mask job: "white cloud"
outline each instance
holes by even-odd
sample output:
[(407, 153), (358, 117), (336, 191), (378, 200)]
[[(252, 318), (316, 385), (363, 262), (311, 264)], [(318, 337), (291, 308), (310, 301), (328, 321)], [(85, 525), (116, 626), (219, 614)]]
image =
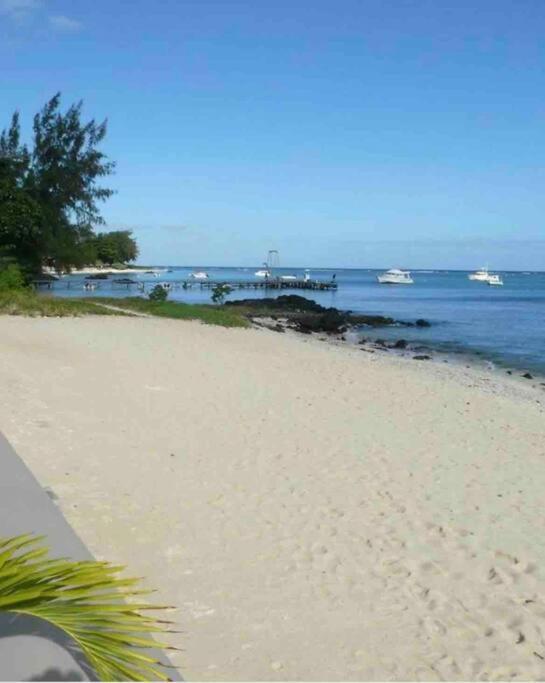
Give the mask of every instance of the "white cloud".
[(76, 32), (82, 28), (81, 22), (71, 18), (64, 15), (49, 16), (49, 23), (51, 27), (58, 31), (65, 32)]
[(7, 16), (15, 20), (23, 19), (33, 12), (40, 8), (41, 4), (40, 0), (0, 0), (0, 15)]

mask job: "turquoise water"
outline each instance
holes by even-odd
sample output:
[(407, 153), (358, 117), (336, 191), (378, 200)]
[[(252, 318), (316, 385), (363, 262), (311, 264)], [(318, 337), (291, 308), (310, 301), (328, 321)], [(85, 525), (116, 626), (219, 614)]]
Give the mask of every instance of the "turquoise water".
[[(432, 328), (405, 328), (383, 329), (378, 333), (381, 338), (402, 338), (454, 352), (470, 352), (480, 354), (494, 362), (522, 369), (545, 372), (545, 272), (534, 273), (502, 272), (504, 287), (491, 287), (486, 284), (468, 280), (468, 272), (454, 271), (413, 271), (414, 285), (406, 286), (379, 285), (376, 281), (377, 270), (310, 269), (312, 279), (330, 280), (335, 272), (339, 287), (336, 292), (300, 292), (323, 305), (365, 313), (377, 313), (408, 321), (426, 317), (432, 324)], [(71, 290), (59, 290), (54, 293), (62, 296), (89, 295), (127, 296), (127, 290), (104, 282), (94, 293), (83, 292), (83, 277), (70, 276)], [(223, 268), (203, 267), (214, 280), (255, 280), (254, 272), (257, 268)], [(210, 302), (210, 292), (196, 285), (192, 290), (175, 289), (170, 294), (170, 299), (190, 302)], [(194, 267), (172, 267), (172, 272), (160, 275), (156, 282), (187, 278)], [(230, 294), (230, 299), (266, 296), (262, 291), (242, 290)], [(280, 274), (295, 273), (302, 277), (303, 269), (279, 269)], [(149, 275), (142, 275), (135, 279), (151, 280)]]

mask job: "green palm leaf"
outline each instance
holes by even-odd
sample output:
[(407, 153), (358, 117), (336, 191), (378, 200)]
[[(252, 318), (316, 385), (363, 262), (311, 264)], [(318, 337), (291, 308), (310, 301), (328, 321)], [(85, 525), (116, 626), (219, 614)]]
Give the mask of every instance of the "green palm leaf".
[(118, 578), (123, 567), (95, 561), (72, 561), (64, 559), (47, 559), (48, 549), (41, 544), (42, 538), (29, 534), (0, 540), (0, 612), (4, 611), (38, 617), (61, 629), (77, 644), (100, 679), (106, 681), (126, 681), (169, 680), (158, 661), (147, 652), (150, 648), (177, 649), (155, 641), (143, 634), (150, 633), (168, 633), (169, 622), (156, 619), (141, 612), (168, 608), (140, 602), (140, 596), (151, 592), (136, 589), (139, 579)]

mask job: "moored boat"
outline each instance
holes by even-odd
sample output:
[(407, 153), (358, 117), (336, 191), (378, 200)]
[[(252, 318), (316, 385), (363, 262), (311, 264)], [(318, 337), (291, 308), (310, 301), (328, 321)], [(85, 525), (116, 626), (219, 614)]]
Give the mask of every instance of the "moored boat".
[(391, 269), (376, 277), (379, 284), (413, 284), (414, 280), (412, 279), (410, 271), (405, 271), (398, 269)]
[(474, 281), (488, 282), (490, 275), (487, 267), (484, 267), (479, 270), (469, 274), (467, 279)]

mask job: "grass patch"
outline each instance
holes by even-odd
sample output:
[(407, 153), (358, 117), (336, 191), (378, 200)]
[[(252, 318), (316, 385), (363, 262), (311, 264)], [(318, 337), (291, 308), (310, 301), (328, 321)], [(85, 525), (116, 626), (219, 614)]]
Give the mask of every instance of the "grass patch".
[(37, 294), (31, 290), (9, 290), (0, 292), (0, 314), (40, 317), (70, 317), (86, 315), (111, 315), (116, 313), (102, 307), (96, 306), (83, 300), (63, 298), (55, 298), (51, 296)]
[(98, 297), (93, 297), (90, 301), (114, 306), (139, 313), (143, 313), (154, 316), (185, 320), (199, 320), (206, 324), (218, 325), (226, 327), (248, 327), (249, 323), (241, 312), (219, 306), (192, 304), (168, 301), (162, 302), (156, 302), (137, 297), (120, 298)]
[(109, 309), (100, 304), (110, 305), (118, 308), (159, 317), (186, 320), (199, 320), (203, 323), (228, 327), (248, 327), (248, 323), (242, 312), (227, 309), (220, 306), (188, 304), (173, 302), (154, 302), (136, 297), (121, 298), (95, 297), (86, 299), (70, 298), (56, 298), (50, 295), (38, 294), (31, 290), (0, 290), (0, 314), (40, 317), (71, 317), (89, 315), (125, 315), (121, 312)]

